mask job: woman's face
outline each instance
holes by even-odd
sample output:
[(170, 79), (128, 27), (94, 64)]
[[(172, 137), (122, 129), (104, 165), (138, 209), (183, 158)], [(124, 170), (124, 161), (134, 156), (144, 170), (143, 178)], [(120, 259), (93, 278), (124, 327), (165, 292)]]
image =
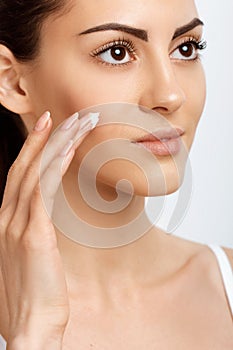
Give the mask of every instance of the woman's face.
[[(193, 19), (198, 17), (194, 2), (190, 0), (106, 0), (99, 1), (91, 0), (76, 0), (69, 12), (61, 17), (54, 18), (50, 17), (44, 24), (41, 34), (41, 50), (33, 69), (28, 76), (28, 87), (32, 99), (35, 119), (45, 110), (51, 111), (55, 127), (59, 125), (64, 119), (75, 112), (92, 106), (114, 102), (120, 104), (129, 103), (146, 107), (148, 111), (158, 112), (171, 126), (183, 129), (182, 140), (189, 151), (191, 146), (200, 116), (203, 110), (205, 99), (205, 80), (202, 65), (197, 56), (198, 51), (193, 43), (184, 44), (184, 42), (192, 40), (199, 42), (202, 38), (202, 25)], [(148, 196), (147, 185), (148, 180), (134, 161), (118, 160), (106, 163), (98, 174), (98, 181), (114, 186), (121, 178), (127, 179), (133, 184), (135, 193)], [(121, 115), (121, 123), (100, 126), (91, 132), (79, 148), (72, 163), (78, 165), (85, 154), (96, 145), (108, 140), (119, 138), (129, 139), (129, 143), (139, 134), (139, 130), (123, 123)], [(167, 194), (175, 191), (179, 186), (185, 165), (179, 162), (179, 154), (172, 156), (161, 156), (157, 157), (167, 185)], [(150, 156), (144, 163), (146, 173), (150, 171), (153, 160)], [(117, 23), (113, 29), (108, 27), (90, 30), (90, 28), (102, 26), (111, 23)], [(131, 27), (131, 29), (119, 28), (119, 26)], [(184, 30), (176, 30), (182, 26)], [(157, 195), (153, 191), (149, 195)]]

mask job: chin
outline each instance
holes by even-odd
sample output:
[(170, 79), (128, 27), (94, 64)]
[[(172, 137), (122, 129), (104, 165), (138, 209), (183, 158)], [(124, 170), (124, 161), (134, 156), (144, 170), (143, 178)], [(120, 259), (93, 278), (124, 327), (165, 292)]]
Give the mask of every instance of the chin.
[(102, 184), (101, 187), (107, 189), (107, 187), (116, 192), (122, 192), (137, 196), (148, 197), (162, 196), (171, 194), (175, 192), (179, 189), (183, 182), (185, 170), (185, 166), (179, 166), (179, 168), (171, 162), (171, 164), (168, 163), (153, 172), (154, 169), (143, 169), (139, 168), (133, 164), (118, 160), (118, 161), (107, 163), (99, 172), (97, 178), (97, 182)]

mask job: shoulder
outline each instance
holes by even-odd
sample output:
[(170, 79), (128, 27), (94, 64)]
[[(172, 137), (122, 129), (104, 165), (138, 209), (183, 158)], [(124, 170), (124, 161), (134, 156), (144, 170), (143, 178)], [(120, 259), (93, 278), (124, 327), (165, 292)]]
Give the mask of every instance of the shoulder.
[[(212, 290), (216, 292), (218, 296), (222, 299), (222, 301), (226, 300), (225, 290), (224, 285), (222, 279), (222, 275), (219, 267), (219, 263), (217, 258), (213, 251), (207, 245), (203, 245), (202, 249), (200, 249), (199, 253), (195, 256), (194, 261), (195, 265), (201, 272), (203, 279), (203, 284), (205, 280), (208, 283)], [(220, 246), (226, 254), (227, 256), (233, 271), (233, 249), (225, 247)]]
[[(211, 313), (211, 307), (215, 304), (215, 310), (213, 311), (222, 315), (223, 319), (229, 319), (229, 313), (226, 296), (218, 261), (214, 253), (207, 244), (199, 243), (191, 241), (188, 241), (182, 238), (181, 240), (175, 240), (178, 255), (182, 255), (184, 258), (184, 264), (182, 270), (183, 282), (182, 286), (188, 290), (190, 295), (194, 294), (199, 293), (200, 297), (206, 306), (205, 306)], [(233, 267), (233, 255), (232, 249), (226, 247), (227, 253), (231, 260), (231, 264)], [(207, 306), (207, 305), (209, 305), (209, 310)], [(192, 297), (195, 298), (195, 295)]]
[[(184, 260), (187, 273), (198, 281), (199, 285), (207, 285), (218, 293), (224, 298), (224, 292), (222, 284), (221, 274), (219, 270), (219, 264), (217, 259), (214, 253), (207, 244), (191, 241), (181, 238), (176, 239), (176, 243), (178, 247), (178, 252), (184, 256)], [(233, 269), (233, 249), (229, 248), (222, 247), (226, 253), (229, 259), (230, 263)]]
[[(204, 269), (206, 268), (210, 273), (210, 269), (211, 270), (216, 272), (216, 266), (218, 263), (214, 253), (212, 251), (208, 246), (208, 245), (203, 243), (191, 241), (182, 238), (178, 238), (181, 248), (182, 246), (187, 253), (188, 260), (192, 263), (200, 267), (200, 264)], [(222, 246), (219, 247), (223, 249), (227, 256), (233, 271), (233, 249), (228, 247)], [(177, 241), (177, 236), (176, 239)]]

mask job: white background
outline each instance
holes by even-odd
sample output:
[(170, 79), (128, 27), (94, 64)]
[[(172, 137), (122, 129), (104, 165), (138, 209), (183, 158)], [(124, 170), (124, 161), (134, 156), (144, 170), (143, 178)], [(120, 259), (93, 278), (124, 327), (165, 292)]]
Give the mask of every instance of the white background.
[[(193, 179), (193, 188), (190, 206), (183, 220), (173, 233), (186, 239), (204, 243), (214, 243), (224, 246), (233, 248), (233, 163), (232, 155), (233, 149), (233, 65), (232, 23), (233, 0), (213, 1), (196, 0), (199, 16), (205, 24), (203, 38), (207, 40), (207, 49), (202, 52), (202, 61), (206, 72), (207, 88), (207, 99), (205, 109), (197, 131), (195, 140), (190, 155)], [(179, 193), (167, 197), (166, 209), (157, 225), (166, 229), (170, 214)]]

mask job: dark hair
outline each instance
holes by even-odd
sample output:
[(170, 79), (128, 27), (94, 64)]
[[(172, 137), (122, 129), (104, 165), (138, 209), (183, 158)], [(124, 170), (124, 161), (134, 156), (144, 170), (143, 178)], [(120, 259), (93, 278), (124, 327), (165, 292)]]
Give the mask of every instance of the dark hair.
[[(25, 62), (34, 60), (38, 55), (40, 48), (40, 33), (42, 25), (45, 19), (53, 14), (59, 14), (66, 9), (64, 0), (0, 0), (0, 44), (4, 45), (9, 48), (19, 62)], [(26, 138), (27, 132), (23, 122), (20, 116), (8, 110), (0, 104), (0, 205), (1, 205), (8, 172), (12, 164), (16, 158)]]

